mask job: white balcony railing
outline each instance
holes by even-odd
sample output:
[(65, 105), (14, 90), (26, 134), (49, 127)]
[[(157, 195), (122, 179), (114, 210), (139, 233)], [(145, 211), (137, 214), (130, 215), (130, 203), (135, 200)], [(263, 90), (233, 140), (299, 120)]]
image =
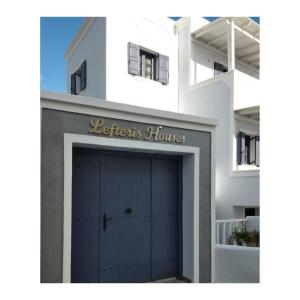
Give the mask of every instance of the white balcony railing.
[(227, 219), (225, 220), (216, 220), (216, 244), (227, 244), (227, 241), (229, 237), (232, 233), (234, 229), (238, 229), (239, 230), (244, 227), (247, 221), (246, 219)]
[(261, 98), (262, 96), (260, 90), (260, 80), (245, 73), (241, 72), (237, 70), (234, 70), (234, 110), (237, 110), (260, 105)]

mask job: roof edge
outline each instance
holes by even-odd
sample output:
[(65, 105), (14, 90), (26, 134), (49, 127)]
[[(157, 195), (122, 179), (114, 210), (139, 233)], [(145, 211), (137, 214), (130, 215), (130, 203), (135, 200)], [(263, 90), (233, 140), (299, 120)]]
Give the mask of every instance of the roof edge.
[(85, 35), (88, 30), (93, 22), (96, 18), (97, 17), (86, 17), (80, 29), (76, 34), (74, 38), (70, 44), (64, 55), (64, 57), (67, 61), (69, 59), (73, 52), (75, 50), (79, 43)]
[(68, 94), (57, 93), (45, 91), (41, 91), (40, 96), (41, 103), (41, 107), (43, 107), (43, 102), (46, 101), (46, 102), (50, 101), (54, 103), (61, 104), (73, 105), (85, 107), (99, 108), (101, 109), (108, 110), (117, 111), (134, 115), (138, 115), (151, 116), (155, 118), (164, 119), (174, 120), (178, 122), (191, 123), (213, 127), (218, 126), (218, 121), (215, 119), (202, 117), (194, 115), (190, 115), (176, 112), (160, 110), (151, 108), (147, 108), (138, 106), (115, 102), (105, 100), (101, 99), (76, 95), (76, 96)]

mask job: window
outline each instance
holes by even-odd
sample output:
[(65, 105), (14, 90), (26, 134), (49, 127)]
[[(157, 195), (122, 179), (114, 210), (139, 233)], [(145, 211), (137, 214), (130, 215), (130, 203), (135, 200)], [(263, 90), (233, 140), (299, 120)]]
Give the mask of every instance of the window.
[(237, 160), (238, 165), (242, 165), (246, 164), (251, 165), (253, 164), (259, 167), (260, 163), (260, 147), (259, 149), (260, 143), (260, 136), (248, 135), (242, 132), (239, 132), (237, 139), (238, 139), (237, 155), (238, 161)]
[(220, 74), (222, 74), (228, 71), (227, 67), (220, 63), (216, 62), (214, 62), (214, 76), (216, 76)]
[(154, 73), (155, 68), (156, 56), (154, 55), (141, 50), (140, 52), (141, 58), (140, 64), (141, 76), (152, 80), (155, 80), (155, 71)]
[(77, 70), (77, 71), (72, 74), (71, 77), (71, 94), (76, 95), (77, 95), (83, 90), (86, 88), (86, 59)]
[(165, 85), (169, 84), (169, 57), (150, 50), (138, 45), (132, 43), (128, 43), (128, 73), (132, 75), (139, 76), (153, 80), (158, 81)]
[(244, 217), (246, 218), (248, 216), (259, 216), (260, 212), (259, 214), (259, 207), (245, 207), (244, 210)]
[(255, 208), (245, 208), (245, 217), (250, 216), (255, 216)]

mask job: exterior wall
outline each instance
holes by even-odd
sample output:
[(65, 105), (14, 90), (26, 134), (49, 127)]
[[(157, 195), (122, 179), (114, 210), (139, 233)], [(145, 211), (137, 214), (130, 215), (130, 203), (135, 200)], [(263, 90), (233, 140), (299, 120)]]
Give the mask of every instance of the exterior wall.
[[(64, 186), (64, 133), (72, 133), (88, 135), (89, 123), (91, 118), (96, 115), (83, 113), (74, 113), (67, 111), (56, 110), (43, 107), (42, 113), (41, 166), (42, 164), (41, 175), (42, 179), (41, 184), (41, 282), (62, 282), (63, 248), (63, 220)], [(211, 278), (211, 176), (211, 133), (203, 131), (180, 128), (179, 121), (177, 121), (179, 128), (164, 126), (167, 131), (186, 136), (186, 145), (192, 146), (200, 148), (200, 158), (199, 199), (201, 199), (199, 210), (199, 262), (200, 266), (199, 273), (199, 282), (209, 282)], [(107, 118), (108, 108), (99, 111), (101, 118), (104, 119), (108, 126), (115, 122), (125, 128), (138, 127), (145, 131), (148, 126), (158, 124), (164, 120), (161, 118), (150, 124), (135, 122), (122, 119)], [(191, 269), (184, 270), (186, 276), (191, 276)], [(193, 223), (185, 222), (185, 225), (193, 226)], [(193, 235), (193, 227), (188, 231)], [(65, 108), (71, 109), (67, 102)], [(128, 119), (131, 113), (126, 113)], [(81, 99), (87, 102), (88, 98)], [(73, 96), (77, 99), (81, 97)], [(119, 106), (118, 111), (122, 109)], [(133, 111), (135, 107), (131, 107)]]
[[(219, 120), (216, 132), (216, 219), (243, 218), (243, 210), (237, 207), (254, 206), (259, 207), (259, 174), (243, 173), (243, 177), (241, 172), (233, 173), (233, 162), (236, 158), (236, 149), (233, 145), (235, 136), (233, 104), (234, 94), (234, 71), (228, 72), (213, 78), (208, 79), (202, 82), (198, 82), (212, 75), (214, 70), (209, 70), (209, 66), (213, 67), (213, 60), (223, 58), (210, 53), (190, 40), (191, 25), (188, 20), (178, 33), (179, 41), (179, 112), (212, 118)], [(227, 62), (224, 59), (219, 61), (221, 63)], [(191, 85), (196, 82), (196, 85)], [(195, 76), (195, 69), (197, 72)]]
[(259, 283), (259, 248), (255, 247), (234, 246), (228, 245), (216, 245), (216, 250), (215, 281), (217, 283)]
[(106, 99), (106, 25), (106, 18), (102, 17), (97, 17), (93, 22), (77, 46), (72, 53), (67, 62), (67, 93), (70, 93), (71, 81), (71, 76), (80, 66), (85, 59), (87, 60), (87, 85), (85, 90), (80, 93), (81, 96), (93, 97), (101, 99)]
[[(178, 64), (177, 53), (178, 45), (177, 36), (174, 32), (174, 26), (175, 22), (167, 18), (143, 18), (115, 17), (108, 17), (106, 29), (107, 36), (106, 41), (107, 54), (106, 59), (107, 64), (106, 81), (106, 99), (112, 101), (165, 110), (174, 111), (178, 112)], [(169, 56), (169, 85), (163, 85), (155, 81), (138, 76), (134, 76), (128, 73), (128, 52), (127, 47), (129, 41), (159, 53)]]
[(253, 230), (260, 232), (260, 217), (258, 216), (250, 216), (246, 217), (247, 220), (246, 225), (246, 229), (249, 231), (255, 231)]
[(261, 95), (262, 95), (260, 87), (260, 80), (249, 75), (245, 73), (235, 70), (234, 73), (234, 110), (246, 108), (254, 106), (259, 106), (261, 102)]
[[(115, 18), (109, 17), (96, 19), (71, 56), (68, 65), (68, 77), (79, 66), (83, 59), (87, 58), (87, 89), (81, 94), (102, 99), (146, 107), (186, 113), (215, 118), (220, 120), (217, 132), (217, 189), (216, 193), (217, 201), (217, 218), (237, 218), (242, 217), (238, 206), (259, 206), (259, 176), (253, 176), (239, 177), (237, 173), (232, 177), (232, 170), (236, 170), (235, 162), (236, 158), (236, 131), (233, 119), (233, 107), (237, 102), (235, 98), (239, 97), (239, 102), (249, 106), (251, 104), (245, 97), (247, 93), (247, 79), (257, 80), (247, 75), (239, 76), (239, 72), (235, 70), (213, 78), (213, 62), (217, 61), (226, 65), (227, 58), (211, 52), (191, 41), (190, 33), (208, 22), (190, 21), (189, 17), (183, 19), (176, 35), (174, 28), (174, 22), (167, 18), (135, 18), (121, 17)], [(128, 74), (127, 42), (131, 42), (169, 56), (170, 62), (170, 80), (168, 85)], [(244, 67), (237, 65), (236, 67), (252, 76), (258, 76)], [(256, 104), (258, 98), (252, 98)], [(238, 85), (246, 87), (241, 90)], [(242, 77), (246, 78), (243, 82)], [(68, 79), (68, 88), (70, 83)]]
[[(67, 75), (67, 79), (68, 93), (70, 90), (70, 75), (77, 70), (83, 60), (87, 59), (87, 87), (80, 95), (141, 106), (178, 112), (178, 63), (177, 54), (178, 44), (177, 35), (174, 30), (174, 21), (168, 18), (141, 18), (119, 17), (96, 17), (87, 32), (80, 41), (68, 60)], [(163, 85), (159, 82), (128, 74), (128, 42), (134, 43), (169, 57), (169, 81), (168, 85)]]
[(178, 36), (178, 42), (179, 46), (178, 53), (178, 66), (179, 70), (178, 77), (178, 87), (179, 107), (179, 112), (183, 112), (182, 108), (181, 106), (185, 103), (188, 96), (188, 90), (190, 86), (190, 60), (191, 54), (190, 31), (190, 22), (186, 22), (188, 23), (182, 25), (183, 27), (179, 29)]
[(180, 103), (180, 111), (186, 113), (218, 119), (218, 124), (216, 132), (216, 219), (243, 218), (242, 211), (234, 208), (237, 206), (259, 206), (259, 176), (232, 176), (232, 165), (231, 163), (232, 151), (235, 152), (231, 144), (233, 140), (233, 128), (232, 91), (233, 72), (229, 72), (220, 76), (218, 80), (212, 82), (196, 88), (190, 88), (189, 97)]

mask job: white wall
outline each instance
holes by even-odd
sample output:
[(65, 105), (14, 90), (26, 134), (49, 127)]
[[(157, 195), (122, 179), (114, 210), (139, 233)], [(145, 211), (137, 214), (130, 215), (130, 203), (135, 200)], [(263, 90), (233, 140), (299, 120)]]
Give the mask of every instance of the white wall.
[(262, 96), (261, 89), (260, 80), (242, 72), (235, 70), (234, 75), (234, 110), (236, 110), (255, 106), (259, 106), (261, 101), (261, 94)]
[[(202, 59), (202, 64), (206, 61), (207, 65), (213, 61), (213, 56), (204, 50), (193, 44), (190, 39), (190, 30), (191, 26), (189, 23), (178, 32), (180, 46), (179, 51), (179, 111), (183, 113), (192, 114), (204, 117), (213, 118), (218, 120), (218, 125), (216, 131), (216, 219), (243, 218), (240, 210), (236, 210), (235, 207), (240, 206), (259, 206), (259, 176), (238, 176), (239, 174), (232, 175), (233, 167), (232, 169), (233, 153), (237, 153), (233, 146), (233, 141), (235, 134), (234, 128), (233, 101), (234, 93), (233, 89), (234, 77), (234, 71), (228, 72), (213, 78), (209, 79), (202, 83), (201, 82), (196, 85), (192, 85), (192, 72), (193, 59), (199, 61)], [(199, 78), (210, 72), (202, 68), (203, 74)], [(189, 55), (192, 51), (192, 60)], [(201, 52), (204, 55), (201, 59)]]
[(215, 283), (259, 283), (259, 248), (257, 247), (231, 246), (233, 245), (216, 245), (215, 252)]
[(246, 217), (247, 220), (246, 225), (246, 229), (249, 231), (255, 231), (253, 230), (260, 232), (260, 217), (258, 216), (250, 216)]
[(218, 119), (218, 125), (216, 131), (216, 219), (243, 218), (234, 207), (239, 206), (259, 206), (259, 176), (231, 176), (232, 167), (231, 163), (232, 151), (232, 146), (229, 144), (233, 142), (233, 124), (232, 95), (232, 88), (233, 74), (230, 72), (222, 75), (222, 79), (216, 81), (212, 79), (213, 82), (197, 88), (191, 88), (188, 97), (180, 102), (180, 112)]
[[(112, 101), (165, 110), (178, 111), (178, 64), (177, 53), (178, 45), (177, 36), (174, 32), (175, 21), (167, 18), (143, 18), (117, 17), (107, 17), (107, 35), (106, 42), (107, 64), (106, 99)], [(163, 85), (159, 82), (128, 74), (128, 68), (127, 45), (129, 41), (159, 53), (169, 56), (169, 85)]]
[[(191, 25), (188, 21), (181, 29), (176, 36), (174, 28), (174, 21), (167, 18), (149, 18), (110, 17), (106, 18), (97, 18), (70, 57), (68, 64), (68, 90), (70, 86), (70, 74), (76, 70), (85, 58), (87, 62), (87, 87), (82, 95), (146, 107), (192, 114), (208, 118), (218, 119), (219, 123), (216, 135), (216, 197), (217, 219), (234, 218), (242, 217), (235, 214), (233, 206), (259, 206), (259, 176), (243, 177), (231, 177), (232, 165), (232, 142), (235, 135), (233, 121), (233, 72), (229, 72), (211, 80), (204, 85), (198, 84), (196, 88), (190, 89), (193, 76), (191, 76), (193, 61), (198, 62), (196, 78), (197, 83), (209, 74), (213, 74), (213, 70), (202, 66), (211, 64), (217, 57), (198, 46), (191, 43), (190, 37)], [(128, 42), (132, 42), (170, 57), (170, 77), (169, 84), (165, 85), (145, 78), (128, 74), (128, 67), (127, 46)], [(219, 62), (226, 63), (220, 58)]]
[(105, 45), (106, 35), (105, 25), (106, 21), (104, 17), (96, 18), (71, 55), (67, 63), (67, 93), (70, 93), (71, 78), (71, 74), (75, 72), (80, 66), (83, 61), (87, 59), (87, 85), (85, 90), (80, 93), (80, 95), (102, 99), (106, 99), (106, 49)]
[(179, 112), (182, 112), (181, 103), (183, 104), (187, 101), (188, 95), (188, 90), (190, 86), (191, 77), (190, 70), (191, 54), (190, 31), (190, 22), (187, 22), (187, 24), (181, 28), (178, 34), (178, 46), (179, 44), (178, 53), (178, 67), (179, 71), (178, 76), (178, 85), (179, 107)]

